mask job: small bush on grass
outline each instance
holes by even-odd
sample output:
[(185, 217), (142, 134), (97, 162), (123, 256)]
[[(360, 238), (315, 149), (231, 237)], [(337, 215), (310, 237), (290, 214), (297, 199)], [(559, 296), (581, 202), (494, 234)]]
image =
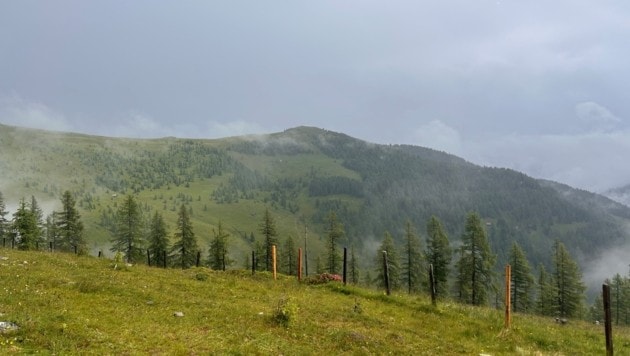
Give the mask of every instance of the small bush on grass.
[(336, 274), (323, 273), (317, 275), (311, 276), (306, 279), (305, 280), (306, 284), (313, 285), (320, 284), (324, 284), (330, 282), (341, 282), (342, 280), (341, 276)]

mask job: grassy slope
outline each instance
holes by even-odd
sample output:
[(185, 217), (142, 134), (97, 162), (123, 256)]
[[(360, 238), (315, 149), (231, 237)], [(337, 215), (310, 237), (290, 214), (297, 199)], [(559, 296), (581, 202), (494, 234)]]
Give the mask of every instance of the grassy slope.
[[(138, 266), (114, 270), (110, 260), (61, 254), (0, 250), (0, 279), (3, 283), (0, 293), (0, 320), (13, 321), (22, 327), (18, 332), (0, 335), (0, 353), (39, 352), (61, 354), (155, 354), (224, 353), (247, 354), (475, 354), (552, 354), (557, 355), (604, 354), (603, 328), (578, 321), (562, 327), (548, 319), (519, 315), (514, 316), (512, 329), (504, 332), (502, 311), (442, 303), (435, 309), (425, 296), (394, 295), (389, 298), (378, 292), (334, 284), (311, 286), (300, 284), (293, 278), (281, 276), (276, 282), (263, 272), (253, 277), (246, 271), (215, 272), (205, 269), (167, 270)], [(286, 297), (299, 309), (287, 328), (278, 325), (270, 318), (278, 301)], [(630, 329), (615, 329), (616, 354), (630, 354)], [(172, 315), (179, 310), (186, 316), (179, 318)], [(354, 311), (357, 303), (363, 312)]]

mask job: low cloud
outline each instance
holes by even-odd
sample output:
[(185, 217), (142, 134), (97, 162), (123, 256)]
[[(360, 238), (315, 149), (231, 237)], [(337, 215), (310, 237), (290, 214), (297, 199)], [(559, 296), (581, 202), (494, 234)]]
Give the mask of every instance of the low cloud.
[(462, 154), (462, 140), (458, 131), (443, 122), (439, 120), (433, 120), (417, 128), (413, 134), (413, 138), (416, 144), (457, 155)]
[(0, 122), (9, 125), (33, 128), (57, 131), (66, 131), (71, 130), (72, 126), (66, 117), (47, 106), (41, 103), (33, 102), (25, 100), (16, 94), (9, 96), (0, 98)]
[(613, 114), (610, 110), (603, 106), (591, 101), (587, 102), (578, 103), (575, 108), (575, 112), (578, 118), (585, 124), (589, 126), (589, 128), (597, 130), (610, 130), (616, 127), (622, 120)]

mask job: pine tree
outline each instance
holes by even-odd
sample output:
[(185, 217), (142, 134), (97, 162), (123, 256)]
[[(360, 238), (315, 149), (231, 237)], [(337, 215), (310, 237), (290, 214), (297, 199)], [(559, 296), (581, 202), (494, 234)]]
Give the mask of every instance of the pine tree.
[(53, 212), (52, 214), (50, 214), (46, 217), (45, 228), (45, 240), (50, 243), (52, 243), (53, 246), (57, 244), (57, 241), (58, 235), (56, 226), (55, 215)]
[(133, 195), (128, 195), (118, 209), (117, 214), (117, 226), (115, 235), (111, 241), (112, 243), (111, 251), (114, 252), (120, 251), (125, 253), (127, 263), (135, 263), (143, 258), (143, 252), (142, 247), (144, 242), (143, 235), (143, 222), (140, 208)]
[(412, 291), (418, 291), (425, 276), (424, 271), (424, 266), (421, 246), (420, 245), (420, 240), (417, 236), (411, 223), (411, 221), (407, 220), (405, 228), (405, 244), (403, 254), (402, 273), (403, 283), (408, 287), (408, 293), (412, 293)]
[(548, 273), (542, 263), (538, 266), (537, 295), (536, 310), (538, 314), (545, 316), (556, 316), (556, 296), (557, 294), (554, 281), (553, 280), (553, 276)]
[(165, 259), (166, 257), (166, 253), (170, 248), (166, 224), (161, 214), (156, 210), (149, 224), (148, 235), (149, 250), (153, 255), (154, 266), (164, 266), (166, 263)]
[(514, 312), (526, 312), (530, 311), (532, 303), (532, 294), (534, 286), (534, 278), (531, 273), (531, 269), (528, 261), (522, 249), (517, 242), (514, 241), (509, 255), (509, 259), (511, 266), (511, 280), (512, 286), (511, 290), (512, 306)]
[(374, 262), (375, 262), (376, 281), (378, 288), (386, 288), (383, 262), (383, 250), (387, 253), (388, 268), (390, 287), (393, 290), (398, 290), (401, 286), (401, 272), (399, 256), (395, 247), (393, 239), (390, 233), (385, 231), (383, 240), (376, 253)]
[(448, 293), (448, 287), (447, 283), (449, 274), (449, 266), (451, 262), (452, 253), (447, 235), (444, 230), (440, 221), (434, 216), (432, 216), (427, 223), (427, 243), (425, 255), (427, 264), (432, 264), (435, 283), (436, 295), (439, 297), (445, 297)]
[(196, 239), (188, 213), (186, 206), (182, 204), (179, 211), (175, 234), (174, 234), (176, 241), (173, 246), (172, 251), (175, 258), (179, 263), (182, 268), (189, 268), (195, 265), (196, 261), (196, 256), (199, 250)]
[(17, 244), (18, 248), (22, 250), (35, 250), (37, 242), (41, 233), (37, 223), (35, 214), (27, 208), (26, 203), (22, 197), (18, 210), (13, 214), (12, 234), (13, 242)]
[(343, 225), (338, 222), (336, 214), (334, 211), (330, 211), (328, 218), (327, 229), (327, 247), (328, 259), (328, 272), (332, 274), (338, 274), (341, 267), (341, 257), (338, 251), (337, 246), (345, 234), (344, 230)]
[(208, 259), (208, 265), (214, 270), (220, 270), (225, 271), (226, 267), (230, 265), (232, 261), (228, 258), (228, 243), (229, 233), (223, 229), (223, 225), (221, 221), (219, 221), (217, 226), (217, 230), (213, 229), (213, 238), (210, 245)]
[(491, 251), (488, 241), (479, 216), (475, 213), (469, 213), (466, 220), (465, 229), (462, 239), (463, 242), (459, 264), (459, 271), (461, 275), (460, 295), (462, 299), (473, 305), (483, 305), (487, 303), (488, 299), (488, 291), (492, 290), (493, 284), (493, 269), (496, 257)]
[(9, 226), (9, 220), (5, 217), (8, 213), (4, 200), (4, 198), (2, 192), (0, 192), (0, 239), (6, 238), (8, 234)]
[(297, 256), (295, 243), (293, 238), (290, 234), (285, 241), (281, 253), (281, 266), (284, 273), (288, 275), (295, 275), (297, 271)]
[(45, 227), (43, 217), (43, 212), (36, 199), (34, 196), (31, 196), (31, 201), (29, 205), (29, 209), (34, 217), (36, 225), (38, 229), (38, 233), (36, 239), (36, 243), (42, 240), (45, 231)]
[(623, 317), (623, 311), (625, 310), (627, 301), (623, 299), (624, 295), (624, 278), (618, 273), (613, 276), (612, 281), (608, 283), (611, 289), (611, 302), (612, 316), (615, 322), (615, 325), (619, 325), (620, 321)]
[(275, 222), (271, 214), (267, 208), (264, 214), (262, 223), (260, 225), (259, 230), (262, 234), (264, 238), (265, 258), (265, 270), (270, 271), (272, 270), (272, 246), (277, 245), (277, 232)]
[(585, 287), (581, 279), (581, 273), (577, 264), (571, 257), (564, 244), (557, 240), (554, 244), (553, 258), (554, 268), (554, 280), (556, 284), (557, 292), (557, 308), (559, 316), (565, 318), (578, 316), (581, 311), (583, 298), (584, 298)]
[(75, 207), (76, 203), (71, 191), (65, 191), (62, 196), (62, 210), (54, 213), (57, 226), (56, 225), (56, 230), (58, 233), (58, 245), (54, 248), (64, 251), (72, 252), (76, 249), (77, 253), (82, 254), (87, 253), (87, 246), (83, 234), (84, 226), (80, 219), (80, 215)]

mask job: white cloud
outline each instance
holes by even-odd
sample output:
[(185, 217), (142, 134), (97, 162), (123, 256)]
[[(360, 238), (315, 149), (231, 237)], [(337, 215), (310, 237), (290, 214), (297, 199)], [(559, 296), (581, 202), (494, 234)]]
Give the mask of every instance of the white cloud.
[(590, 126), (594, 129), (598, 129), (609, 130), (613, 128), (622, 121), (619, 117), (615, 116), (609, 109), (589, 100), (588, 102), (582, 102), (577, 104), (575, 108), (575, 113), (582, 122)]
[(461, 154), (462, 140), (458, 131), (439, 120), (433, 120), (417, 128), (413, 134), (414, 143), (421, 146), (430, 147), (434, 149), (447, 152), (453, 154)]
[(9, 125), (57, 131), (66, 131), (70, 130), (71, 126), (66, 117), (43, 104), (35, 102), (31, 102), (23, 99), (19, 96), (15, 94), (10, 96), (0, 98), (0, 122)]

